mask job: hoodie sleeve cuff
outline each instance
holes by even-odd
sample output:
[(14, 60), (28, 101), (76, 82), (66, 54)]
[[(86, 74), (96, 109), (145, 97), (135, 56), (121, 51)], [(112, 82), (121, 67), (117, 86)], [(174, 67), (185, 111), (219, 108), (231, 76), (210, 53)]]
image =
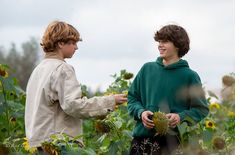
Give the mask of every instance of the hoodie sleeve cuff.
[(185, 113), (181, 112), (183, 113), (179, 113), (180, 118), (180, 122), (184, 121), (185, 117)]
[(138, 109), (137, 118), (141, 120), (141, 114), (146, 110), (144, 109), (140, 109), (139, 111)]

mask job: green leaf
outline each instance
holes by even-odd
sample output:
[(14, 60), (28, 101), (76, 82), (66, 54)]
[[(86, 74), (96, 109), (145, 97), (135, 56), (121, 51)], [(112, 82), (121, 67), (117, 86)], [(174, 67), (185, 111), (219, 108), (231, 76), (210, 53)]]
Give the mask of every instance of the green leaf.
[(105, 138), (106, 138), (107, 134), (106, 133), (102, 135), (97, 141), (97, 142), (102, 143)]
[(18, 87), (16, 84), (15, 89), (15, 91), (17, 95), (24, 94), (25, 94), (24, 90), (21, 89), (19, 85)]
[(13, 155), (25, 155), (25, 153), (24, 153), (20, 151), (21, 152), (15, 152), (11, 154)]
[(72, 139), (75, 141), (82, 138), (83, 136), (84, 135), (79, 135), (77, 136), (76, 136)]
[(177, 125), (180, 135), (182, 135), (182, 136), (187, 132), (188, 124), (185, 122), (181, 123), (183, 124)]
[(2, 115), (5, 111), (6, 109), (4, 105), (0, 102), (0, 115)]
[(123, 129), (122, 134), (130, 138), (132, 138), (132, 131), (128, 130), (124, 130)]
[(6, 121), (6, 117), (0, 117), (0, 129), (5, 127), (4, 124)]
[(81, 155), (82, 153), (82, 151), (77, 149), (67, 148), (66, 147), (66, 151), (68, 155)]
[(122, 126), (122, 122), (120, 121), (115, 121), (114, 123), (116, 127), (116, 128), (120, 129)]
[(20, 111), (12, 112), (11, 116), (17, 118), (24, 118), (24, 110)]
[(207, 143), (210, 143), (213, 137), (213, 131), (208, 129), (209, 130), (204, 130), (203, 133), (203, 141)]
[(13, 101), (7, 101), (7, 105), (11, 108), (15, 110), (17, 109), (21, 109), (25, 107), (21, 104), (17, 102)]
[(0, 76), (0, 80), (2, 81), (2, 86), (3, 86), (5, 91), (11, 91), (15, 90), (14, 83), (14, 82), (13, 78), (9, 77), (8, 78), (4, 78)]
[(87, 149), (85, 149), (81, 152), (84, 152), (81, 154), (88, 155), (96, 155), (96, 153), (93, 149), (89, 148)]
[(3, 102), (4, 102), (4, 96), (2, 92), (0, 90), (0, 103)]
[(187, 122), (188, 125), (191, 126), (195, 125), (196, 123), (191, 117), (187, 116), (181, 121), (183, 122)]
[(112, 141), (109, 146), (108, 149), (108, 154), (112, 155), (117, 154), (118, 150), (119, 150), (118, 146), (119, 146), (117, 142), (114, 142)]
[(122, 155), (129, 155), (129, 150), (128, 149), (124, 149), (122, 152)]
[(65, 134), (64, 137), (65, 142), (69, 142), (70, 139), (68, 135)]

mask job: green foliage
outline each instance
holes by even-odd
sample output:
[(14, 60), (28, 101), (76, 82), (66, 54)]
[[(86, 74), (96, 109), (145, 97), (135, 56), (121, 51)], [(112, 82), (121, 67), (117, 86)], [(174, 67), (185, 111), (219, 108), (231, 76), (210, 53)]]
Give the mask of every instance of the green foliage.
[[(124, 104), (117, 107), (114, 111), (103, 117), (88, 119), (84, 120), (83, 125), (84, 135), (79, 135), (73, 139), (62, 133), (57, 135), (51, 135), (51, 142), (44, 142), (43, 145), (44, 149), (54, 154), (59, 153), (64, 146), (69, 154), (94, 155), (107, 155), (112, 154), (123, 155), (128, 154), (132, 137), (131, 133), (135, 123), (133, 119), (128, 114), (126, 104)], [(212, 92), (208, 92), (209, 96), (208, 99), (210, 111), (209, 115), (205, 119), (198, 123), (195, 123), (192, 118), (186, 117), (178, 127), (180, 143), (180, 148), (177, 150), (178, 154), (186, 155), (189, 154), (233, 154), (235, 149), (235, 89), (230, 89), (233, 91), (230, 99), (221, 101), (221, 103), (214, 103), (210, 100), (219, 98)], [(19, 86), (16, 79), (8, 75), (9, 67), (5, 65), (0, 65), (0, 141), (0, 154), (35, 154), (35, 149), (31, 150), (27, 148), (27, 139), (25, 139), (24, 128), (24, 115), (25, 93)], [(111, 75), (115, 79), (104, 93), (95, 93), (101, 95), (109, 95), (121, 93), (127, 94), (133, 75), (125, 70), (121, 70), (119, 74)], [(83, 96), (92, 97), (85, 85), (82, 85)], [(78, 140), (83, 139), (85, 146), (79, 146)]]
[(0, 141), (6, 146), (11, 148), (11, 150), (18, 150), (19, 148), (17, 139), (21, 137), (24, 137), (24, 114), (25, 94), (23, 90), (21, 90), (18, 84), (16, 79), (9, 76), (8, 75), (8, 66), (0, 64), (0, 70), (2, 73), (5, 72), (5, 74), (1, 74), (0, 77)]
[[(84, 120), (84, 132), (85, 130), (84, 137), (85, 145), (94, 150), (98, 154), (128, 154), (129, 146), (130, 148), (130, 143), (132, 138), (131, 133), (134, 126), (134, 120), (129, 116), (127, 111), (126, 104), (123, 104), (116, 108), (114, 112), (112, 112), (105, 117), (96, 119)], [(128, 72), (125, 70), (121, 70), (119, 74), (115, 74), (111, 76), (115, 79), (114, 80), (103, 95), (108, 95), (112, 94), (123, 93), (127, 94), (129, 88), (131, 83), (130, 79), (133, 77), (133, 74)]]
[[(235, 109), (228, 107), (223, 103), (216, 103), (210, 102), (211, 98), (217, 98), (213, 94), (208, 99), (210, 103), (209, 105), (210, 111), (209, 115), (203, 120), (197, 124), (193, 123), (187, 123), (191, 121), (186, 121), (178, 126), (179, 134), (180, 139), (182, 152), (185, 154), (194, 152), (196, 154), (203, 152), (209, 154), (230, 154), (234, 151), (235, 141)], [(234, 105), (235, 103), (233, 98), (230, 102), (233, 102)]]
[(114, 81), (109, 87), (106, 91), (106, 93), (123, 93), (123, 92), (128, 90), (131, 83), (130, 80), (133, 76), (133, 74), (128, 72), (125, 70), (121, 70), (119, 75), (117, 74), (112, 75), (112, 76), (115, 80)]

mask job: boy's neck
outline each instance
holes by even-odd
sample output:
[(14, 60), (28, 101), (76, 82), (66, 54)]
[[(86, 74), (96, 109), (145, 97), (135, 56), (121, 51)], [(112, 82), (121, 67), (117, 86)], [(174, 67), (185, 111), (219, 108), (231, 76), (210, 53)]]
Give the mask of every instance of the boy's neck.
[(178, 62), (180, 59), (179, 57), (172, 57), (174, 58), (167, 59), (163, 58), (163, 63), (166, 67), (167, 66), (174, 63)]
[(64, 58), (58, 53), (60, 52), (48, 52), (46, 53), (45, 54), (45, 58), (54, 59), (58, 59), (64, 61)]

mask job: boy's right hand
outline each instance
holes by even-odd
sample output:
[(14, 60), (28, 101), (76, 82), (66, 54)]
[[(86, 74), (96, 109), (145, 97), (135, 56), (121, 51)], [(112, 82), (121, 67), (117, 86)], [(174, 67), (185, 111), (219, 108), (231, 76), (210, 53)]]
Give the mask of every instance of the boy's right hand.
[(153, 114), (151, 111), (145, 111), (143, 112), (142, 112), (141, 116), (142, 122), (145, 128), (151, 129), (154, 128), (155, 124), (154, 126), (153, 120), (150, 119)]
[(125, 94), (114, 94), (116, 95), (112, 95), (114, 96), (116, 105), (119, 105), (124, 103), (127, 102), (127, 95)]

